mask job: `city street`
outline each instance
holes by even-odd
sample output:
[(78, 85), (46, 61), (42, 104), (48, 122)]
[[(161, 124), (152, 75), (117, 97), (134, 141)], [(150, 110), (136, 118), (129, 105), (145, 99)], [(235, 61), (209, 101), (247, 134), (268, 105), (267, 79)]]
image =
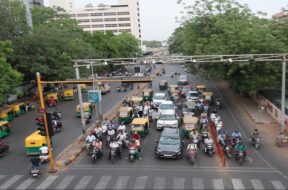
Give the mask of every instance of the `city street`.
[[(195, 87), (195, 85), (201, 83), (206, 85), (208, 91), (214, 92), (216, 98), (218, 95), (224, 99), (224, 108), (220, 111), (220, 115), (224, 123), (224, 129), (230, 134), (237, 129), (241, 131), (244, 142), (247, 146), (248, 158), (241, 167), (234, 159), (227, 160), (225, 168), (220, 160), (217, 150), (213, 157), (209, 157), (203, 153), (203, 143), (198, 151), (198, 158), (194, 167), (184, 158), (176, 160), (164, 160), (155, 158), (154, 153), (157, 140), (161, 132), (156, 130), (153, 125), (150, 134), (143, 139), (142, 144), (142, 160), (137, 160), (131, 164), (127, 159), (127, 150), (122, 151), (123, 160), (118, 160), (113, 165), (107, 158), (107, 149), (104, 150), (105, 158), (93, 164), (84, 152), (67, 170), (55, 175), (51, 175), (44, 173), (35, 180), (28, 175), (29, 164), (24, 151), (24, 137), (35, 129), (34, 119), (36, 112), (28, 113), (12, 122), (14, 127), (12, 135), (7, 139), (11, 145), (11, 150), (8, 155), (1, 159), (0, 189), (12, 188), (25, 189), (27, 188), (32, 189), (85, 189), (130, 189), (134, 188), (139, 189), (182, 189), (186, 188), (201, 189), (288, 189), (288, 173), (286, 163), (273, 163), (274, 157), (279, 158), (279, 155), (271, 155), (269, 151), (270, 147), (265, 146), (265, 139), (261, 139), (261, 148), (257, 151), (249, 144), (249, 140), (252, 128), (245, 119), (233, 106), (232, 102), (226, 100), (225, 92), (221, 92), (217, 87), (215, 81), (209, 81), (193, 75), (188, 75), (189, 80), (189, 84)], [(64, 116), (63, 120), (65, 129), (54, 137), (55, 146), (54, 153), (58, 154), (66, 147), (81, 133), (80, 120), (74, 117), (74, 111), (77, 100), (62, 103), (60, 107)], [(169, 84), (177, 84), (177, 76), (173, 78), (170, 77), (170, 72), (176, 72), (185, 73), (183, 68), (178, 65), (170, 65), (165, 66), (166, 74), (160, 77), (156, 77), (153, 83), (154, 93), (159, 91), (159, 80), (168, 80)], [(104, 113), (126, 94), (114, 92), (115, 84), (111, 84), (112, 92), (104, 96), (103, 101), (103, 109)], [(25, 130), (25, 127), (32, 131)]]

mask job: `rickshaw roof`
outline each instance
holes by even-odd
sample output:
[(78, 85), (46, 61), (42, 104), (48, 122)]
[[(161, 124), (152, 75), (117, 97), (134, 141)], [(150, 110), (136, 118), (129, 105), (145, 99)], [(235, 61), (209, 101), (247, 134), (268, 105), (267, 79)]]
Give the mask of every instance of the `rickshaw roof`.
[(171, 89), (171, 90), (172, 95), (174, 93), (179, 93), (180, 91), (175, 89)]
[[(83, 102), (83, 107), (87, 107), (88, 106), (92, 104), (89, 102)], [(78, 103), (77, 108), (80, 107), (80, 103), (79, 105)]]
[(158, 82), (160, 83), (169, 83), (165, 80), (161, 80), (161, 81)]
[(41, 131), (36, 131), (34, 132), (27, 137), (26, 136), (25, 141), (26, 143), (33, 140), (34, 141), (41, 141), (45, 140), (43, 143), (46, 143), (46, 138), (45, 136), (42, 136), (38, 133)]
[(196, 117), (191, 116), (189, 115), (185, 115), (183, 119), (183, 123), (189, 124), (187, 123), (196, 124), (198, 122), (198, 118)]
[(84, 84), (80, 84), (81, 87), (86, 87), (88, 85)]
[(206, 86), (201, 84), (197, 85), (196, 84), (196, 88), (206, 88)]
[(206, 97), (206, 94), (208, 96), (212, 96), (213, 94), (213, 92), (205, 92), (203, 93)]
[(132, 107), (120, 107), (119, 112), (128, 112), (132, 111)]
[(178, 85), (172, 84), (168, 86), (171, 88), (175, 87), (174, 88), (180, 87)]
[(64, 93), (66, 92), (70, 92), (74, 90), (72, 89), (66, 89), (65, 88)]
[(5, 113), (6, 112), (7, 113), (13, 110), (12, 109), (11, 107), (0, 107), (0, 113)]
[(58, 93), (50, 93), (46, 95), (48, 96), (46, 97), (53, 97), (51, 96), (56, 97), (58, 96)]
[(20, 106), (25, 104), (22, 102), (17, 102), (19, 103), (14, 103), (7, 106), (8, 107), (12, 108), (16, 106)]
[(4, 125), (9, 124), (7, 121), (0, 121), (0, 127)]
[(143, 92), (153, 92), (153, 89), (144, 89)]
[(134, 96), (130, 99), (133, 101), (142, 101), (143, 99), (143, 97)]
[(149, 122), (148, 118), (134, 118), (132, 122), (132, 125), (144, 125)]

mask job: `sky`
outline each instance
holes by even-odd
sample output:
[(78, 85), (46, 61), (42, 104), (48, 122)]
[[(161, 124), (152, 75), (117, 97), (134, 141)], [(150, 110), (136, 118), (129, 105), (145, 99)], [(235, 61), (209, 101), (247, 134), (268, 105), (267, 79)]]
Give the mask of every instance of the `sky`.
[[(140, 0), (140, 16), (141, 22), (142, 40), (158, 40), (162, 41), (166, 40), (170, 37), (173, 32), (179, 25), (176, 21), (175, 17), (182, 17), (180, 12), (184, 10), (182, 5), (177, 4), (177, 0)], [(274, 13), (281, 11), (281, 8), (286, 7), (287, 10), (288, 0), (236, 0), (242, 4), (246, 3), (253, 12), (261, 11), (266, 12), (270, 18)], [(90, 2), (97, 6), (100, 2), (108, 5), (111, 4), (117, 4), (117, 0), (75, 0), (75, 5), (80, 8), (85, 6), (86, 4)], [(186, 4), (192, 5), (195, 0), (185, 0)]]

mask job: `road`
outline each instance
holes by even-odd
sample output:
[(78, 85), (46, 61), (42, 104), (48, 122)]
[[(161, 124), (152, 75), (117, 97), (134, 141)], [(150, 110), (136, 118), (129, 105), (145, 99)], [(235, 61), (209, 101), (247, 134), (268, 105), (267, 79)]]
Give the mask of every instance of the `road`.
[[(119, 160), (113, 165), (106, 159), (98, 161), (93, 165), (84, 153), (69, 169), (55, 175), (42, 174), (36, 181), (32, 179), (26, 174), (15, 172), (6, 174), (0, 177), (0, 182), (6, 182), (0, 185), (0, 190), (7, 187), (23, 189), (28, 188), (35, 189), (81, 189), (85, 188), (92, 189), (130, 189), (134, 188), (143, 189), (207, 189), (288, 189), (288, 177), (287, 166), (273, 161), (276, 155), (271, 155), (269, 148), (263, 145), (259, 151), (254, 150), (249, 144), (249, 139), (251, 127), (240, 115), (233, 106), (233, 104), (225, 99), (225, 92), (221, 92), (214, 81), (209, 81), (194, 75), (188, 75), (189, 83), (194, 86), (197, 84), (202, 83), (206, 85), (208, 91), (212, 91), (217, 96), (224, 98), (224, 108), (219, 112), (224, 123), (224, 127), (227, 132), (231, 133), (236, 129), (240, 130), (244, 141), (248, 148), (248, 159), (243, 166), (239, 166), (234, 160), (228, 160), (225, 168), (223, 167), (217, 154), (212, 157), (207, 157), (203, 152), (203, 145), (200, 151), (196, 164), (192, 167), (185, 159), (173, 160), (159, 160), (154, 158), (155, 140), (158, 138), (161, 132), (152, 127), (152, 132), (142, 141), (142, 160), (131, 163), (124, 157), (127, 156), (127, 149), (123, 153), (124, 160)], [(177, 71), (184, 74), (184, 70), (178, 65), (167, 65), (165, 76), (157, 77), (153, 82), (153, 86), (154, 92), (159, 91), (158, 85), (160, 80), (168, 80), (170, 84), (177, 84), (177, 78), (170, 78), (170, 72)], [(117, 97), (117, 94), (111, 94), (110, 97)], [(107, 150), (104, 153), (107, 158)]]

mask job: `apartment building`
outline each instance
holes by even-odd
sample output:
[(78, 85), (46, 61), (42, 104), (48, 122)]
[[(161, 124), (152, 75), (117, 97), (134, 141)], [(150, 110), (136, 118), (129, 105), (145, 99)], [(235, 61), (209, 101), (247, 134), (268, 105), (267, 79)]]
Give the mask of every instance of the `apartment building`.
[(79, 22), (79, 26), (85, 31), (91, 32), (105, 32), (110, 31), (117, 35), (123, 32), (128, 32), (132, 34), (141, 41), (141, 32), (140, 17), (139, 4), (139, 0), (119, 0), (117, 5), (108, 5), (100, 4), (97, 6), (93, 6), (92, 4), (88, 4), (85, 8), (80, 9), (76, 9), (68, 11), (70, 17), (75, 19)]
[(67, 11), (75, 9), (75, 0), (49, 0), (49, 6), (52, 7), (59, 7)]
[(282, 10), (282, 11), (273, 15), (272, 18), (278, 22), (285, 21), (283, 20), (288, 20), (288, 10)]

